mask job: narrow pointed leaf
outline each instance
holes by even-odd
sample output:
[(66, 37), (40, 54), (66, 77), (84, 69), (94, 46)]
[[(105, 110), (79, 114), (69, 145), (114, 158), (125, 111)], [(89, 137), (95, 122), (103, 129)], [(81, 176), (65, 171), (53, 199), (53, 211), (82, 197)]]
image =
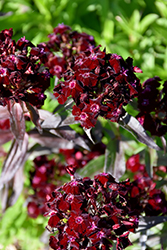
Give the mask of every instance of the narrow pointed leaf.
[(156, 225), (167, 221), (167, 216), (147, 216), (143, 217), (141, 216), (139, 220), (139, 225), (136, 231), (136, 232), (140, 232), (151, 228), (152, 227), (156, 226)]
[(51, 114), (50, 117), (46, 118), (42, 124), (41, 125), (42, 128), (48, 128), (46, 129), (53, 128), (57, 128), (61, 121), (62, 120), (60, 115), (56, 114), (56, 115)]
[(114, 176), (117, 181), (118, 181), (120, 177), (124, 174), (125, 170), (125, 161), (123, 145), (121, 141), (116, 138), (113, 138), (108, 144), (105, 153), (105, 157), (104, 172), (108, 173), (109, 172)]
[(151, 14), (148, 14), (144, 17), (143, 18), (140, 23), (139, 25), (141, 34), (143, 34), (147, 29), (150, 25), (158, 19), (158, 15), (153, 13), (149, 13)]
[(156, 150), (161, 150), (161, 149), (146, 132), (144, 128), (142, 126), (137, 119), (126, 113), (126, 115), (120, 119), (119, 123), (123, 128), (127, 130), (139, 141), (147, 145), (147, 146)]
[(1, 191), (0, 189), (0, 196), (1, 204), (2, 212), (5, 212), (5, 210), (7, 206), (8, 199), (9, 193), (9, 183), (8, 183), (7, 184), (6, 183), (2, 189)]
[(52, 150), (52, 152), (54, 152), (58, 153), (60, 148), (72, 149), (74, 147), (74, 143), (72, 141), (68, 141), (68, 140), (63, 138), (59, 138), (59, 137), (53, 134), (48, 131), (44, 130), (42, 134), (39, 134), (37, 130), (33, 130), (29, 132), (29, 136), (36, 142), (40, 144), (41, 146), (51, 148)]
[(94, 145), (95, 143), (93, 139), (92, 140), (91, 132), (91, 128), (89, 129), (84, 128), (84, 130), (90, 140)]
[(164, 154), (166, 154), (166, 147), (167, 145), (166, 140), (164, 136), (159, 137), (161, 138), (161, 141), (163, 146)]
[(112, 175), (113, 173), (114, 164), (116, 156), (117, 148), (116, 138), (113, 139), (111, 139), (107, 145), (107, 147), (105, 151), (105, 157), (104, 168), (104, 172), (108, 173), (109, 171)]
[(73, 115), (69, 115), (71, 116), (68, 116), (63, 120), (59, 126), (61, 127), (62, 126), (70, 125), (74, 124), (78, 124), (78, 121), (76, 121), (74, 116)]
[(17, 200), (21, 193), (22, 192), (24, 179), (23, 172), (23, 166), (19, 168), (15, 174), (13, 178), (12, 194), (9, 200), (9, 206), (13, 206)]
[(2, 172), (0, 178), (0, 189), (2, 189), (4, 185), (10, 181), (18, 170), (20, 168), (24, 165), (26, 158), (26, 154), (28, 146), (28, 135), (29, 134), (25, 133), (24, 138), (22, 145), (22, 147), (20, 148), (16, 140), (17, 139), (14, 139), (9, 152), (5, 161), (2, 168)]
[(56, 134), (57, 133), (63, 138), (73, 142), (73, 143), (78, 145), (85, 149), (90, 150), (90, 149), (84, 138), (81, 137), (76, 131), (72, 129), (68, 126), (63, 126), (65, 127), (60, 127), (56, 129), (55, 130)]
[(0, 145), (2, 145), (7, 142), (13, 139), (14, 136), (12, 132), (10, 131), (12, 130), (1, 130), (0, 128)]
[(40, 123), (40, 118), (39, 113), (37, 108), (33, 106), (29, 103), (26, 103), (26, 106), (30, 114), (31, 119), (34, 124), (38, 130), (40, 134), (41, 132), (42, 134), (42, 129)]
[(23, 111), (21, 106), (20, 103), (16, 103), (15, 101), (11, 100), (8, 104), (8, 108), (10, 116), (10, 124), (12, 132), (14, 135), (18, 144), (20, 144), (19, 145), (21, 149), (22, 145), (25, 133), (25, 121)]
[(114, 164), (114, 170), (113, 175), (117, 181), (118, 181), (121, 176), (125, 173), (126, 167), (125, 158), (124, 149), (121, 141), (118, 141), (117, 144), (117, 149), (118, 149), (116, 153), (116, 156)]

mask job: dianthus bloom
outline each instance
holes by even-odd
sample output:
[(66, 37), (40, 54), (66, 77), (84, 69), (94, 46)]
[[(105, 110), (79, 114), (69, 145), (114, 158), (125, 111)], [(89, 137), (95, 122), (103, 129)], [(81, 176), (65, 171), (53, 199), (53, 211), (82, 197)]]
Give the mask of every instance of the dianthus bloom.
[[(136, 211), (136, 214), (140, 214), (144, 212), (147, 216), (151, 216), (166, 215), (167, 213), (167, 201), (165, 195), (165, 193), (161, 190), (156, 188), (156, 184), (151, 177), (147, 173), (145, 165), (140, 163), (139, 159), (139, 155), (132, 155), (128, 160), (126, 164), (127, 170), (132, 172), (134, 176), (133, 175), (134, 180), (131, 184), (129, 200), (131, 205), (132, 209)], [(161, 170), (162, 169), (166, 171), (166, 167), (165, 166), (161, 166)], [(156, 168), (159, 169), (159, 167)]]
[(60, 79), (67, 68), (70, 68), (73, 61), (73, 55), (77, 56), (80, 52), (84, 51), (90, 47), (95, 47), (95, 42), (93, 36), (89, 35), (85, 33), (81, 33), (76, 31), (72, 31), (72, 29), (68, 26), (63, 24), (59, 24), (58, 26), (54, 28), (53, 33), (52, 33), (48, 35), (49, 39), (49, 41), (48, 42), (39, 44), (38, 47), (43, 49), (46, 53), (46, 55), (47, 55), (43, 61), (48, 68), (49, 68), (49, 72), (53, 75), (57, 76)]
[(37, 48), (29, 41), (25, 39), (25, 37), (19, 39), (18, 41), (12, 40), (13, 31), (12, 28), (8, 30), (7, 29), (0, 32), (0, 105), (4, 106), (8, 104), (9, 100), (13, 100), (17, 102), (20, 100), (27, 102), (37, 107), (42, 105), (46, 97), (43, 92), (48, 88), (50, 84), (49, 77), (50, 75), (48, 70), (44, 67), (42, 65), (40, 58), (44, 57), (44, 51)]
[(121, 250), (132, 244), (131, 243), (128, 238), (129, 231), (133, 232), (138, 225), (138, 216), (135, 216), (129, 205), (127, 199), (130, 185), (129, 180), (119, 183), (109, 174), (103, 173), (95, 176), (93, 180), (87, 177), (80, 179), (74, 179), (70, 182), (63, 185), (52, 192), (51, 196), (47, 203), (48, 209), (49, 210), (47, 214), (50, 218), (49, 219), (47, 228), (52, 232), (57, 231), (56, 235), (50, 237), (50, 247), (54, 249), (74, 249), (78, 250), (83, 249), (109, 249), (112, 245), (113, 240), (117, 242), (117, 249)]
[(71, 96), (75, 103), (72, 113), (75, 117), (75, 120), (79, 121), (83, 127), (88, 128), (94, 127), (99, 115), (114, 122), (118, 122), (120, 117), (124, 115), (123, 106), (127, 104), (132, 98), (136, 97), (141, 89), (140, 81), (133, 72), (142, 72), (138, 67), (133, 67), (131, 57), (125, 60), (120, 56), (116, 54), (108, 54), (104, 51), (101, 51), (99, 47), (91, 47), (75, 56), (69, 70), (65, 71), (63, 75), (64, 79), (54, 88), (55, 94), (54, 94), (58, 99), (59, 103), (64, 104), (68, 97)]
[(140, 112), (137, 116), (137, 118), (146, 130), (150, 131), (152, 135), (161, 136), (165, 135), (167, 131), (167, 81), (164, 82), (161, 88), (160, 89), (161, 84), (160, 83), (161, 79), (158, 77), (153, 77), (155, 78), (150, 78), (146, 80), (143, 84), (143, 88), (141, 92), (140, 93), (138, 100), (138, 107), (140, 111)]

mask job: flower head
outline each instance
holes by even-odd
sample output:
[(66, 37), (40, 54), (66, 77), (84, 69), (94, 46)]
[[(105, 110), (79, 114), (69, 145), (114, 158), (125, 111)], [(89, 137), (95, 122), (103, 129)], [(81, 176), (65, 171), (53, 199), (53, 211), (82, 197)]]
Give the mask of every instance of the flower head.
[[(128, 195), (129, 182), (127, 181), (120, 183), (115, 182), (114, 178), (109, 174), (101, 173), (103, 174), (96, 175), (93, 180), (87, 177), (80, 179), (74, 179), (70, 182), (65, 184), (54, 191), (51, 198), (47, 203), (49, 211), (47, 214), (49, 214), (50, 218), (47, 225), (52, 228), (56, 225), (57, 233), (54, 239), (50, 238), (50, 246), (54, 249), (63, 249), (72, 248), (75, 241), (77, 244), (75, 249), (87, 249), (95, 247), (97, 249), (109, 249), (112, 245), (112, 240), (117, 240), (117, 249), (122, 249), (131, 244), (128, 238), (128, 234), (124, 235), (125, 232), (133, 231), (137, 226), (136, 222), (138, 217), (134, 215), (131, 217), (132, 212), (128, 204)], [(63, 247), (60, 239), (66, 242)], [(113, 185), (118, 186), (113, 189)], [(53, 220), (55, 221), (53, 226)], [(53, 247), (53, 242), (55, 242)], [(125, 236), (125, 240), (123, 240)]]
[[(122, 114), (124, 114), (123, 105), (125, 105), (141, 91), (140, 81), (134, 73), (140, 70), (132, 66), (132, 59), (123, 60), (122, 57), (115, 54), (108, 54), (104, 51), (101, 51), (99, 46), (95, 48), (91, 47), (77, 55), (74, 56), (73, 62), (70, 66), (70, 69), (63, 73), (64, 81), (57, 85), (54, 90), (59, 102), (63, 103), (67, 100), (67, 96), (71, 96), (75, 102), (73, 109), (73, 114), (83, 127), (88, 128), (94, 127), (97, 119), (99, 115), (114, 122), (118, 122)], [(70, 82), (77, 83), (73, 89), (67, 90), (67, 84), (69, 87), (69, 79), (70, 77)]]
[[(25, 37), (19, 39), (18, 41), (12, 40), (13, 31), (11, 29), (7, 30), (0, 31), (0, 105), (6, 105), (9, 99), (13, 99), (17, 101), (20, 100), (31, 103), (32, 105), (39, 106), (43, 104), (46, 97), (43, 92), (49, 87), (49, 79), (50, 75), (47, 69), (43, 67), (40, 61), (39, 51), (38, 55), (34, 53), (35, 47), (31, 42), (25, 39)], [(42, 52), (41, 55), (42, 58)]]

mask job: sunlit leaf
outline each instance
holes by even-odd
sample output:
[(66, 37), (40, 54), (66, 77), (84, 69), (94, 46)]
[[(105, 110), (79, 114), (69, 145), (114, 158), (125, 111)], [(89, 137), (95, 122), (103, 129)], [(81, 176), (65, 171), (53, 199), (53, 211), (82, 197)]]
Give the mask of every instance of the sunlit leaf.
[(90, 149), (84, 138), (79, 135), (76, 131), (72, 129), (68, 126), (62, 126), (64, 127), (60, 127), (55, 130), (56, 134), (57, 133), (63, 138), (73, 142), (73, 143), (78, 145), (85, 149), (90, 150)]
[(57, 128), (61, 121), (62, 120), (60, 115), (56, 114), (56, 115), (51, 114), (50, 116), (45, 119), (41, 125), (42, 128), (47, 128), (45, 129), (53, 128)]
[(143, 34), (151, 24), (157, 20), (158, 16), (157, 14), (151, 13), (149, 14), (144, 17), (143, 18), (140, 23), (140, 30), (141, 34)]
[(139, 225), (137, 229), (136, 228), (136, 232), (139, 232), (150, 229), (152, 227), (156, 226), (156, 225), (167, 221), (167, 216), (146, 216), (142, 217), (142, 215), (139, 220)]
[(78, 170), (77, 172), (80, 176), (84, 177), (89, 176), (89, 177), (93, 175), (94, 175), (101, 170), (102, 172), (103, 170), (104, 165), (105, 157), (104, 155), (100, 155), (99, 157), (92, 160), (85, 165), (87, 166), (84, 166), (84, 168)]
[(95, 144), (95, 143), (91, 135), (91, 128), (89, 129), (83, 128), (88, 137), (93, 144)]
[(60, 148), (63, 148), (70, 149), (74, 147), (74, 143), (71, 141), (66, 140), (68, 139), (60, 138), (52, 133), (49, 132), (44, 130), (42, 134), (39, 134), (37, 130), (33, 130), (29, 132), (29, 136), (36, 142), (40, 144), (41, 146), (51, 148), (52, 150), (52, 152), (54, 152), (58, 153)]
[(120, 119), (119, 123), (123, 128), (127, 130), (132, 134), (133, 134), (136, 139), (141, 142), (147, 145), (147, 146), (156, 150), (161, 150), (161, 149), (154, 141), (146, 132), (144, 128), (142, 126), (137, 119), (126, 113), (126, 115), (122, 118)]

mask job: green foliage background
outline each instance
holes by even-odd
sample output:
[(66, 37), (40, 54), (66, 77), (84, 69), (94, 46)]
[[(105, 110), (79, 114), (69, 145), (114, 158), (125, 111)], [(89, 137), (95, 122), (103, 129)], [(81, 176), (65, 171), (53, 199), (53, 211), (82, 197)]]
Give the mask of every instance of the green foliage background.
[[(94, 36), (97, 43), (102, 45), (102, 49), (106, 47), (107, 52), (116, 53), (120, 55), (125, 59), (129, 56), (134, 59), (134, 64), (143, 70), (143, 74), (138, 75), (142, 82), (147, 78), (157, 75), (163, 80), (167, 79), (167, 0), (86, 0), (75, 0), (71, 1), (67, 0), (0, 0), (0, 26), (1, 30), (6, 29), (13, 28), (14, 32), (14, 39), (18, 40), (19, 38), (24, 36), (29, 40), (36, 44), (48, 40), (47, 35), (52, 32), (54, 27), (61, 23), (71, 26), (73, 30), (83, 31)], [(19, 201), (11, 208), (7, 212), (0, 222), (0, 249), (4, 249), (8, 245), (19, 240), (20, 245), (24, 250), (39, 249), (44, 249), (42, 244), (39, 240), (41, 234), (46, 224), (45, 218), (41, 218), (34, 220), (27, 217), (26, 208), (23, 197), (20, 197)], [(31, 242), (31, 249), (27, 242)], [(158, 246), (153, 249), (159, 249)]]

